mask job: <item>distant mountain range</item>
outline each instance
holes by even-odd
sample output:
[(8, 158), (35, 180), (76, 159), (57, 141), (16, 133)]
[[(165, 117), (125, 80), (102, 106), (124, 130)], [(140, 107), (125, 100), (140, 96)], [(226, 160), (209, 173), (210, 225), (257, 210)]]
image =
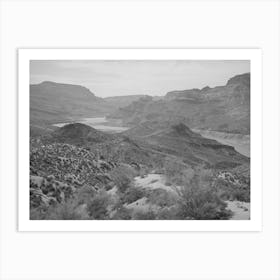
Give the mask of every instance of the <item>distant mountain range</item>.
[(250, 73), (238, 75), (229, 79), (226, 85), (211, 88), (207, 87), (200, 89), (193, 89), (168, 92), (165, 96), (159, 98), (146, 95), (119, 96), (103, 98), (97, 97), (88, 89), (80, 85), (63, 84), (52, 82), (44, 82), (34, 85), (30, 85), (30, 123), (33, 125), (49, 125), (59, 122), (77, 121), (80, 119), (88, 117), (101, 117), (106, 116), (111, 119), (120, 119), (124, 126), (134, 126), (147, 121), (175, 121), (183, 123), (191, 128), (202, 129), (233, 133), (250, 134)]
[(91, 91), (84, 87), (77, 85), (55, 83), (53, 82), (44, 82), (34, 85), (30, 85), (30, 117), (31, 123), (47, 123), (47, 124), (84, 117), (93, 117), (108, 113), (110, 110), (110, 106), (101, 98), (95, 96)]
[(145, 95), (140, 95), (122, 96), (102, 98), (96, 96), (87, 88), (79, 85), (65, 84), (46, 81), (39, 84), (30, 85), (30, 121), (32, 125), (39, 124), (41, 125), (74, 120), (78, 120), (79, 118), (104, 116), (115, 111), (120, 107), (124, 107), (144, 96)]
[(109, 115), (109, 118), (121, 119), (125, 125), (133, 126), (142, 122), (149, 121), (166, 121), (173, 120), (182, 122), (192, 128), (206, 129), (225, 132), (246, 134), (250, 134), (250, 73), (238, 75), (228, 80), (227, 84), (223, 86), (218, 86), (213, 88), (205, 87), (202, 89), (194, 89), (168, 92), (163, 99), (157, 100), (151, 97), (143, 97), (127, 106), (119, 109), (114, 113)]
[(107, 97), (103, 99), (108, 103), (115, 109), (116, 109), (130, 105), (133, 102), (139, 100), (139, 99), (144, 97), (148, 95), (128, 95), (126, 96), (119, 96)]

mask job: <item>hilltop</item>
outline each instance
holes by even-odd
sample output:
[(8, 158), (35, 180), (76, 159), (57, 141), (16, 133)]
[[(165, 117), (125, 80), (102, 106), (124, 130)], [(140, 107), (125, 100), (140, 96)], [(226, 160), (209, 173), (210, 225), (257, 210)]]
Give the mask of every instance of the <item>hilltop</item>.
[(170, 154), (182, 159), (187, 164), (192, 165), (205, 164), (217, 168), (234, 167), (249, 162), (248, 158), (238, 153), (233, 147), (221, 144), (217, 141), (205, 138), (199, 134), (194, 132), (184, 124), (179, 122), (169, 122), (146, 121), (126, 131), (125, 134), (131, 137), (140, 139), (151, 146), (156, 150)]
[(95, 129), (87, 125), (79, 123), (71, 123), (73, 124), (68, 124), (58, 129), (52, 133), (53, 141), (66, 143), (80, 145), (85, 145), (88, 143), (100, 143), (108, 141), (113, 139), (113, 136)]

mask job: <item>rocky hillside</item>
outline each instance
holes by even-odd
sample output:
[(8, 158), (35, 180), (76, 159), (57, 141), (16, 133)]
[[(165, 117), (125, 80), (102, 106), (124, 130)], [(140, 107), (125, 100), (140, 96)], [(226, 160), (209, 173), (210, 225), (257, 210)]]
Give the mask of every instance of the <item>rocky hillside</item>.
[(70, 120), (75, 120), (79, 118), (88, 117), (103, 116), (112, 110), (111, 106), (103, 99), (95, 96), (90, 90), (82, 86), (77, 85), (54, 83), (56, 82), (43, 82), (39, 84), (30, 85), (30, 120), (31, 124), (52, 124), (52, 123)]
[[(80, 123), (69, 124), (52, 132), (31, 138), (30, 145), (30, 219), (171, 219), (191, 219), (195, 218), (181, 212), (180, 196), (174, 200), (167, 191), (161, 192), (159, 197), (159, 190), (148, 190), (138, 189), (135, 185), (135, 178), (144, 178), (148, 173), (158, 172), (174, 183), (187, 178), (189, 173), (201, 167), (207, 168), (210, 178), (209, 185), (216, 178), (216, 174), (225, 174), (219, 180), (219, 188), (224, 199), (238, 196), (248, 200), (248, 187), (249, 181), (241, 180), (238, 175), (230, 175), (242, 172), (247, 168), (249, 160), (236, 152), (233, 148), (202, 137), (183, 124), (171, 123), (146, 122), (124, 133), (114, 135), (105, 133)], [(225, 209), (226, 204), (220, 200), (215, 192), (211, 196), (215, 211), (209, 216), (209, 212), (206, 208), (204, 218), (222, 219), (230, 216), (229, 211)], [(152, 216), (149, 211), (153, 208), (149, 207), (142, 213), (138, 208), (139, 203), (144, 200), (155, 207), (156, 211)], [(209, 203), (209, 194), (205, 192), (205, 198)], [(202, 194), (197, 194), (200, 200)], [(226, 185), (225, 180), (229, 181)]]
[(71, 197), (79, 188), (87, 186), (96, 189), (100, 188), (106, 184), (109, 186), (112, 181), (108, 175), (109, 170), (116, 168), (117, 164), (112, 162), (107, 162), (98, 158), (96, 154), (90, 152), (87, 149), (64, 143), (55, 143), (47, 144), (37, 138), (31, 140), (30, 161), (30, 184), (31, 208), (43, 207), (47, 207), (52, 204), (61, 203), (66, 199)]
[(128, 106), (128, 104), (129, 106), (132, 102), (137, 101), (141, 98), (146, 96), (144, 95), (128, 95), (126, 96), (116, 96), (108, 97), (104, 98), (105, 101), (116, 110), (117, 109)]
[(153, 147), (153, 149), (164, 153), (174, 155), (179, 158), (180, 158), (186, 163), (190, 165), (206, 164), (215, 168), (231, 168), (249, 162), (248, 158), (238, 153), (233, 147), (221, 144), (217, 141), (205, 138), (189, 129), (184, 123), (170, 122), (147, 121), (142, 123), (124, 133), (134, 138), (140, 139), (146, 143)]
[(117, 118), (122, 119), (124, 124), (133, 126), (144, 121), (157, 120), (163, 120), (168, 121), (172, 120), (180, 121), (192, 128), (203, 129), (234, 133), (249, 134), (250, 130), (250, 73), (238, 75), (228, 80), (226, 85), (212, 88), (208, 87), (201, 89), (194, 89), (179, 91), (173, 91), (166, 94), (164, 99), (155, 100), (151, 97), (146, 97), (134, 102), (127, 107), (121, 108), (114, 113), (110, 115), (110, 118)]
[(80, 202), (84, 200), (80, 196), (82, 191), (83, 196), (96, 194), (105, 190), (109, 191), (117, 185), (121, 188), (127, 181), (127, 177), (131, 177), (130, 173), (135, 175), (140, 174), (141, 170), (147, 170), (152, 167), (156, 161), (156, 157), (163, 157), (152, 152), (150, 154), (144, 147), (140, 147), (137, 143), (126, 136), (114, 136), (99, 131), (83, 124), (76, 123), (67, 125), (47, 134), (31, 138), (30, 143), (30, 196), (31, 218), (34, 219), (44, 216), (51, 207), (57, 207), (78, 196)]
[(52, 133), (52, 137), (53, 141), (78, 145), (85, 145), (89, 143), (100, 143), (108, 141), (113, 139), (113, 135), (102, 132), (84, 124), (78, 123), (72, 123), (74, 124), (69, 124), (64, 126), (59, 129), (58, 129)]

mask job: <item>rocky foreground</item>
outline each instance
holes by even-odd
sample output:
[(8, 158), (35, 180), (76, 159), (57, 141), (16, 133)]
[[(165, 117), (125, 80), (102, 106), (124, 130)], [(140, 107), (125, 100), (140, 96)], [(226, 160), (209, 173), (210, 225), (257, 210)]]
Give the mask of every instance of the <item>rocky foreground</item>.
[[(229, 219), (235, 216), (237, 210), (229, 207), (229, 205), (237, 206), (234, 201), (250, 202), (250, 180), (248, 176), (240, 173), (244, 169), (241, 164), (228, 170), (204, 168), (200, 165), (196, 166), (190, 166), (179, 159), (172, 151), (168, 154), (164, 151), (160, 152), (147, 144), (143, 146), (126, 137), (106, 137), (93, 129), (79, 125), (69, 125), (70, 133), (65, 127), (49, 136), (31, 138), (30, 146), (30, 219), (192, 219)], [(99, 136), (93, 141), (89, 140), (94, 136)], [(83, 134), (77, 133), (76, 128), (79, 132), (84, 128)]]

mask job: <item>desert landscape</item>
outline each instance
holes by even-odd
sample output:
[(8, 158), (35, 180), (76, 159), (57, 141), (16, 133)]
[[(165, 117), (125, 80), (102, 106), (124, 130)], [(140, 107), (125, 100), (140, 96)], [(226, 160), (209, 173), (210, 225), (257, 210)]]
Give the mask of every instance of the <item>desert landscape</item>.
[(114, 95), (101, 97), (83, 85), (48, 81), (30, 84), (30, 219), (35, 220), (217, 220), (250, 220), (250, 72), (230, 76), (223, 85), (209, 86), (164, 92), (160, 95), (153, 95), (149, 89), (146, 94)]

